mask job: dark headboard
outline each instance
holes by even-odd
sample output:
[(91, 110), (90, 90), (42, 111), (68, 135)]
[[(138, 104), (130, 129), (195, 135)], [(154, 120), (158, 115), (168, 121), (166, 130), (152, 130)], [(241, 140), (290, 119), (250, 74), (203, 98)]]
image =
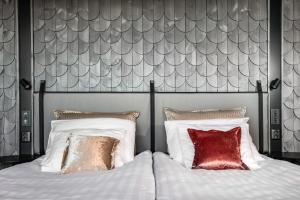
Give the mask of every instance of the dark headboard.
[[(54, 117), (52, 112), (56, 109), (63, 109), (92, 111), (115, 112), (121, 111), (136, 110), (142, 112), (137, 124), (137, 135), (136, 140), (137, 152), (141, 152), (145, 150), (157, 151), (167, 151), (166, 140), (163, 123), (164, 121), (163, 107), (170, 107), (179, 109), (220, 108), (227, 108), (241, 106), (247, 106), (250, 119), (250, 129), (252, 136), (260, 151), (264, 152), (264, 140), (265, 142), (264, 134), (266, 126), (264, 122), (265, 116), (264, 98), (260, 81), (257, 81), (257, 90), (254, 92), (227, 93), (214, 92), (210, 93), (192, 92), (177, 93), (163, 92), (156, 92), (154, 86), (154, 82), (150, 81), (150, 91), (148, 92), (65, 92), (59, 92), (45, 91), (45, 81), (41, 81), (39, 91), (36, 95), (35, 99), (38, 103), (38, 108), (34, 114), (36, 123), (38, 120), (38, 126), (34, 125), (39, 134), (35, 134), (36, 142), (38, 141), (38, 150), (41, 154), (45, 154), (45, 146), (50, 130), (50, 122)], [(37, 145), (35, 145), (35, 153), (37, 150)]]
[(250, 118), (249, 125), (250, 133), (256, 146), (260, 152), (268, 151), (269, 141), (268, 134), (268, 93), (263, 93), (261, 89), (261, 85), (258, 80), (256, 91), (250, 92), (238, 92), (240, 93), (232, 92), (233, 93), (225, 92), (180, 92), (173, 93), (159, 92), (155, 92), (155, 150), (158, 151), (167, 152), (167, 144), (164, 123), (166, 119), (163, 109), (167, 107), (180, 110), (188, 110), (209, 109), (214, 108), (225, 109), (246, 106), (247, 110), (246, 116)]
[(57, 109), (88, 111), (111, 112), (134, 111), (140, 111), (140, 116), (137, 121), (136, 144), (136, 149), (137, 153), (147, 150), (155, 151), (155, 147), (154, 143), (155, 139), (154, 112), (154, 81), (150, 82), (150, 92), (83, 92), (45, 91), (45, 81), (40, 81), (40, 90), (34, 96), (34, 103), (35, 101), (34, 110), (34, 152), (39, 152), (39, 154), (44, 154), (50, 130), (51, 122), (54, 118), (53, 111)]

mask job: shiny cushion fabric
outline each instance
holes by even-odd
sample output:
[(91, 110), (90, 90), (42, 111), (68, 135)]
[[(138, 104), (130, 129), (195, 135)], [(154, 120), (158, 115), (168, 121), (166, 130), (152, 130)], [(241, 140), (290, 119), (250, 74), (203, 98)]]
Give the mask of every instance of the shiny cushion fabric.
[(114, 158), (114, 153), (117, 146), (120, 140), (114, 138), (103, 136), (98, 136), (74, 135), (69, 137), (69, 141), (68, 154), (64, 163), (63, 170), (62, 168), (63, 173), (72, 173), (82, 171), (90, 171), (109, 170), (113, 168)]
[(239, 108), (226, 109), (220, 110), (222, 109), (209, 109), (203, 110), (185, 111), (181, 111), (169, 108), (165, 108), (164, 110), (166, 117), (168, 121), (173, 120), (193, 120), (212, 119), (232, 118), (241, 118), (245, 117), (246, 111), (246, 107), (237, 107)]
[(54, 115), (57, 120), (79, 119), (86, 118), (116, 118), (130, 120), (136, 122), (136, 121), (140, 114), (141, 113), (133, 111), (125, 112), (113, 112), (109, 113), (103, 112), (83, 112), (79, 111), (63, 110), (56, 110), (55, 112), (54, 110)]
[(207, 131), (191, 129), (188, 129), (188, 133), (194, 145), (195, 150), (195, 154), (192, 168), (195, 169), (221, 170), (228, 169), (247, 169), (246, 165), (242, 162), (240, 152), (241, 129), (239, 126), (228, 131), (212, 130)]

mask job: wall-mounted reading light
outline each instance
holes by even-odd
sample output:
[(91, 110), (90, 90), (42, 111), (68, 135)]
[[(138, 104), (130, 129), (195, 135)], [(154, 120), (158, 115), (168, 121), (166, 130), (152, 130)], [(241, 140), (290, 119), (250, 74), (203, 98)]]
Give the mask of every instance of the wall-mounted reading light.
[(278, 88), (280, 84), (281, 80), (280, 82), (280, 79), (276, 78), (277, 79), (272, 80), (270, 84), (270, 90), (273, 90)]
[(30, 90), (32, 86), (31, 85), (30, 81), (27, 80), (23, 78), (23, 79), (20, 80), (20, 83), (25, 90)]

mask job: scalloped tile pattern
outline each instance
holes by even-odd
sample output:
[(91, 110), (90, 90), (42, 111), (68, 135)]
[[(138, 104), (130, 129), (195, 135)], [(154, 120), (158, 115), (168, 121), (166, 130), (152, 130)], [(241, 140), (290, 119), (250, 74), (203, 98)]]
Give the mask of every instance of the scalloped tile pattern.
[(282, 13), (283, 23), (282, 48), (282, 66), (283, 70), (282, 79), (282, 116), (283, 134), (282, 138), (283, 146), (283, 151), (292, 152), (300, 152), (300, 59), (300, 1), (296, 0), (283, 0), (283, 9)]
[(149, 81), (154, 79), (156, 89), (160, 91), (185, 92), (183, 91), (216, 92), (230, 92), (255, 91), (256, 80), (262, 81), (264, 91), (267, 91), (268, 67), (268, 11), (267, 0), (150, 0), (47, 0), (33, 0), (34, 26), (34, 68), (35, 90), (39, 90), (39, 80), (46, 80), (47, 91), (149, 91)]
[(16, 111), (17, 113), (17, 98), (18, 90), (17, 75), (18, 71), (16, 53), (17, 49), (16, 30), (16, 17), (15, 0), (6, 0), (4, 1), (0, 1), (0, 156), (5, 156), (14, 155), (18, 153), (18, 141)]

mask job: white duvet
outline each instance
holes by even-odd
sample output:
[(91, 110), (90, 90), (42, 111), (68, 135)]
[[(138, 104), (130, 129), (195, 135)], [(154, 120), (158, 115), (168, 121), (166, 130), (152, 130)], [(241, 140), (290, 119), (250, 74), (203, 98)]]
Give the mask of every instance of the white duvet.
[(37, 199), (42, 200), (54, 200), (58, 199), (69, 200), (91, 200), (95, 199), (100, 200), (155, 200), (155, 184), (152, 166), (152, 156), (151, 152), (147, 151), (136, 156), (134, 161), (130, 162), (119, 168), (108, 171), (100, 172), (86, 172), (70, 174), (67, 175), (43, 172), (40, 171), (40, 165), (41, 159), (38, 159), (32, 162), (18, 165), (0, 171), (0, 199), (5, 200), (12, 199), (33, 200)]
[(272, 200), (300, 200), (300, 166), (289, 163), (290, 162), (276, 160), (265, 157), (264, 161), (259, 162), (261, 168), (255, 171), (235, 170), (221, 170), (217, 171), (213, 170), (192, 170), (184, 167), (176, 161), (172, 160), (168, 155), (161, 153), (154, 153), (154, 169), (156, 184), (156, 199), (159, 200)]

